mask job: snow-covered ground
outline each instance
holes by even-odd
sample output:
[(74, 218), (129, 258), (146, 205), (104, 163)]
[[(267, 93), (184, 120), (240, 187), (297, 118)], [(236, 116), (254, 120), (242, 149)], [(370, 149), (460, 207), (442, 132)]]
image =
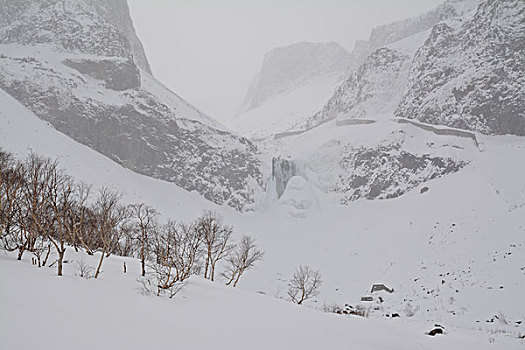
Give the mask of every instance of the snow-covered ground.
[[(430, 337), (424, 334), (433, 325), (420, 323), (407, 327), (403, 320), (378, 321), (323, 313), (266, 296), (227, 287), (195, 277), (174, 299), (140, 295), (136, 279), (140, 269), (138, 261), (113, 256), (107, 260), (101, 278), (87, 280), (75, 275), (75, 263), (80, 260), (95, 264), (96, 257), (88, 257), (83, 253), (74, 254), (70, 250), (64, 277), (55, 277), (53, 268), (36, 268), (27, 260), (19, 262), (11, 255), (0, 252), (0, 297), (3, 302), (0, 317), (0, 328), (2, 336), (2, 349), (20, 349), (46, 348), (61, 349), (164, 349), (173, 347), (191, 349), (316, 349), (327, 348), (392, 349), (496, 349), (519, 349), (521, 344), (513, 340), (498, 336), (495, 344), (490, 344), (479, 331), (447, 330), (446, 336)], [(125, 260), (129, 272), (124, 275), (122, 267)]]
[[(239, 290), (227, 289), (218, 282), (212, 285), (198, 278), (192, 279), (184, 292), (172, 299), (141, 296), (136, 290), (137, 262), (128, 261), (129, 274), (121, 273), (122, 258), (112, 257), (105, 263), (101, 280), (84, 280), (76, 276), (72, 262), (81, 258), (68, 251), (64, 278), (53, 277), (54, 269), (33, 267), (29, 262), (16, 262), (12, 255), (0, 256), (0, 298), (3, 302), (0, 331), (7, 349), (16, 347), (33, 348), (44, 342), (60, 347), (93, 348), (103, 340), (106, 348), (163, 348), (172, 344), (192, 348), (204, 348), (213, 345), (217, 348), (315, 348), (336, 347), (420, 349), (446, 348), (457, 349), (502, 349), (523, 348), (524, 325), (515, 322), (525, 320), (525, 275), (523, 269), (525, 238), (525, 187), (524, 138), (507, 136), (481, 137), (482, 152), (467, 139), (435, 135), (405, 124), (406, 147), (414, 152), (428, 152), (427, 140), (446, 154), (457, 148), (457, 156), (470, 162), (460, 171), (425, 183), (398, 198), (386, 200), (360, 200), (341, 206), (336, 195), (324, 192), (320, 182), (304, 176), (296, 178), (286, 191), (296, 191), (253, 212), (239, 214), (228, 208), (215, 206), (197, 194), (185, 191), (172, 184), (133, 173), (86, 147), (78, 144), (39, 119), (4, 92), (0, 90), (0, 147), (20, 155), (32, 150), (43, 155), (54, 157), (76, 178), (99, 186), (109, 184), (124, 192), (126, 202), (144, 201), (160, 210), (165, 216), (185, 220), (192, 220), (206, 208), (216, 209), (234, 226), (236, 234), (251, 234), (265, 251), (265, 260), (240, 280)], [(334, 122), (267, 147), (268, 155), (289, 153), (308, 164), (318, 162), (345, 143), (375, 145), (401, 126), (386, 120), (377, 124), (337, 127)], [(306, 304), (312, 308), (322, 308), (322, 303), (371, 307), (369, 319), (327, 314), (285, 302), (287, 280), (299, 264), (307, 264), (322, 271), (324, 283), (318, 300)], [(359, 302), (375, 283), (384, 283), (396, 291), (382, 294), (384, 302)], [(435, 338), (425, 335), (435, 323), (445, 325), (446, 335)], [(298, 215), (293, 198), (316, 202)], [(27, 322), (34, 322), (30, 338), (25, 334)], [(401, 319), (386, 319), (385, 314), (400, 313)]]

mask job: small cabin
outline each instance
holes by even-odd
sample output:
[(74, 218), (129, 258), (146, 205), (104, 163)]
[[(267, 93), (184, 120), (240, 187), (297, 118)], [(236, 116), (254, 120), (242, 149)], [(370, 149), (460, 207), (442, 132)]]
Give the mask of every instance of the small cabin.
[(374, 284), (371, 289), (371, 293), (373, 293), (379, 291), (385, 291), (389, 293), (393, 293), (394, 291), (394, 289), (391, 289), (387, 287), (383, 284)]
[(369, 302), (374, 300), (375, 299), (371, 296), (363, 296), (362, 298), (361, 296), (361, 301), (365, 301)]

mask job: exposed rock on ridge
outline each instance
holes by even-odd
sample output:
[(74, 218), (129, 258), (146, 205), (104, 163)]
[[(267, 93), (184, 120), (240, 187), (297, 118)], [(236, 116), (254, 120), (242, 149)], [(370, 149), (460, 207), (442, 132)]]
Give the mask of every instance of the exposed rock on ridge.
[(409, 80), (409, 88), (396, 112), (397, 116), (418, 119), (427, 123), (444, 125), (489, 134), (508, 134), (525, 135), (525, 46), (525, 2), (518, 0), (487, 0), (480, 5), (471, 20), (460, 22), (448, 22), (439, 24), (434, 27), (428, 40), (420, 49), (415, 57)]
[(0, 0), (0, 43), (34, 44), (51, 43), (68, 51), (75, 51), (97, 55), (133, 58), (136, 64), (147, 72), (151, 74), (151, 70), (142, 45), (135, 32), (126, 0), (67, 0), (48, 0), (44, 1), (22, 0)]
[(457, 161), (450, 158), (434, 157), (426, 154), (416, 155), (402, 149), (402, 144), (381, 145), (376, 148), (355, 148), (346, 150), (347, 155), (342, 158), (340, 164), (343, 169), (349, 172), (350, 176), (340, 176), (340, 189), (344, 194), (341, 200), (343, 204), (360, 198), (373, 199), (386, 199), (398, 197), (422, 183), (457, 171), (466, 164), (461, 161)]
[(339, 86), (334, 94), (321, 110), (306, 120), (303, 128), (310, 128), (337, 117), (348, 119), (358, 118), (363, 119), (376, 119), (379, 114), (387, 112), (395, 108), (396, 102), (400, 100), (410, 65), (410, 56), (394, 49), (388, 48), (381, 48), (372, 53), (359, 68), (355, 71)]

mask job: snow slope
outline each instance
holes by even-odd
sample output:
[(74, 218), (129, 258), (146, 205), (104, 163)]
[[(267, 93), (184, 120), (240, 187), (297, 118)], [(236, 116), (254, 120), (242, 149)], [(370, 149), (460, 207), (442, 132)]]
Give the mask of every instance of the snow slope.
[[(265, 296), (229, 288), (198, 278), (192, 278), (184, 290), (173, 299), (145, 296), (138, 294), (136, 278), (139, 268), (137, 261), (115, 257), (107, 259), (103, 273), (98, 280), (87, 280), (75, 275), (74, 261), (83, 260), (93, 263), (95, 258), (69, 252), (64, 277), (59, 278), (53, 275), (54, 269), (46, 268), (37, 269), (27, 260), (20, 262), (2, 252), (0, 256), (0, 298), (8, 303), (4, 304), (0, 319), (2, 346), (7, 349), (17, 348), (92, 349), (102, 346), (106, 349), (162, 349), (176, 347), (191, 349), (308, 349), (356, 347), (360, 349), (454, 349), (494, 349), (493, 345), (481, 339), (477, 331), (459, 332), (450, 331), (446, 336), (434, 338), (425, 335), (425, 324), (407, 330), (402, 322), (380, 322), (358, 318), (347, 318), (326, 314)], [(498, 348), (519, 349), (519, 344), (509, 339), (498, 339)], [(128, 274), (121, 273), (124, 260), (128, 266)], [(27, 333), (28, 322), (37, 326), (31, 328), (29, 337)]]
[[(192, 281), (185, 295), (169, 301), (155, 299), (142, 305), (142, 297), (134, 294), (134, 278), (113, 284), (111, 269), (120, 270), (121, 262), (105, 267), (104, 281), (71, 281), (72, 270), (61, 283), (71, 283), (71, 288), (84, 288), (104, 302), (98, 306), (82, 307), (68, 304), (62, 309), (42, 302), (42, 312), (52, 319), (65, 314), (67, 320), (74, 317), (68, 310), (82, 309), (88, 320), (98, 314), (87, 310), (104, 310), (104, 303), (116, 303), (124, 315), (130, 310), (129, 304), (141, 304), (140, 309), (152, 323), (145, 326), (148, 333), (167, 324), (157, 317), (173, 301), (174, 314), (183, 315), (172, 325), (181, 327), (181, 334), (188, 334), (187, 342), (193, 341), (201, 328), (194, 324), (180, 325), (180, 320), (193, 319), (222, 325), (225, 313), (235, 320), (243, 319), (242, 325), (233, 322), (249, 336), (259, 340), (262, 332), (265, 340), (256, 341), (254, 346), (289, 347), (303, 339), (306, 347), (319, 348), (328, 339), (336, 345), (356, 342), (364, 348), (423, 347), (480, 348), (494, 345), (498, 348), (518, 348), (524, 345), (515, 337), (525, 333), (524, 326), (514, 323), (525, 316), (523, 262), (525, 242), (525, 183), (508, 179), (508, 173), (518, 179), (525, 177), (525, 140), (519, 136), (481, 137), (482, 153), (467, 139), (434, 135), (410, 125), (399, 125), (388, 122), (366, 125), (337, 127), (334, 122), (268, 146), (268, 154), (291, 153), (296, 161), (303, 163), (305, 171), (293, 178), (281, 198), (268, 201), (259, 211), (241, 214), (224, 207), (213, 206), (196, 194), (189, 193), (169, 183), (135, 174), (84, 146), (77, 144), (39, 119), (5, 93), (1, 91), (0, 147), (23, 155), (29, 148), (44, 155), (56, 156), (74, 177), (97, 184), (108, 183), (126, 193), (125, 201), (143, 201), (156, 207), (166, 216), (187, 220), (195, 218), (205, 208), (217, 209), (234, 226), (236, 234), (245, 233), (254, 236), (265, 251), (265, 260), (241, 279), (240, 288), (267, 296), (224, 291), (221, 287), (209, 287), (199, 279)], [(327, 155), (337, 156), (345, 143), (373, 147), (398, 128), (405, 130), (404, 148), (414, 153), (433, 150), (420, 140), (432, 141), (436, 154), (460, 157), (470, 163), (455, 173), (421, 183), (400, 197), (386, 200), (358, 200), (341, 207), (338, 195), (323, 189), (323, 174), (316, 173), (324, 160), (326, 175), (333, 172), (338, 161), (331, 161)], [(361, 296), (368, 294), (372, 283), (384, 283), (396, 290), (392, 295), (385, 295), (383, 303), (374, 302), (362, 306), (371, 309), (370, 316), (374, 321), (348, 319), (296, 308), (271, 297), (285, 298), (287, 281), (298, 264), (307, 264), (322, 271), (324, 282), (319, 299), (306, 304), (319, 309), (323, 303), (350, 304), (357, 308)], [(10, 274), (27, 273), (49, 293), (61, 296), (49, 282), (51, 272), (19, 270), (9, 258), (2, 258), (2, 281), (14, 277)], [(121, 324), (119, 334), (138, 334), (128, 320), (136, 320), (136, 316), (122, 317), (112, 314), (102, 318), (103, 325)], [(9, 301), (31, 289), (3, 282), (1, 292)], [(435, 323), (444, 324), (448, 333), (443, 338), (431, 339), (422, 333)], [(219, 326), (215, 342), (232, 344), (231, 335)], [(19, 335), (14, 322), (1, 318), (7, 334)], [(400, 313), (401, 320), (387, 320), (385, 314)], [(493, 319), (495, 315), (505, 315), (508, 325)], [(131, 336), (130, 343), (143, 344), (144, 339)], [(70, 329), (65, 333), (74, 334), (84, 327)], [(302, 334), (290, 325), (309, 330)], [(410, 318), (408, 308), (416, 310)], [(429, 187), (427, 192), (419, 193), (423, 187)], [(253, 320), (254, 327), (250, 326), (246, 319)], [(85, 286), (93, 282), (97, 287)]]

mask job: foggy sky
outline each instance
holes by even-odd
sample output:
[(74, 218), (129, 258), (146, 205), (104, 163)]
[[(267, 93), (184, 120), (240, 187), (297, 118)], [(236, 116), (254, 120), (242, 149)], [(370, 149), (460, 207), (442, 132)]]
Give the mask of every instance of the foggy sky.
[(368, 39), (371, 29), (375, 26), (421, 13), (440, 4), (444, 0), (157, 0), (153, 1), (137, 0), (128, 0), (137, 33), (143, 43), (155, 76), (170, 88), (204, 112), (221, 121), (230, 119), (238, 110), (253, 76), (258, 72), (264, 54), (273, 48), (302, 41), (317, 42), (337, 41), (350, 52), (356, 39)]

